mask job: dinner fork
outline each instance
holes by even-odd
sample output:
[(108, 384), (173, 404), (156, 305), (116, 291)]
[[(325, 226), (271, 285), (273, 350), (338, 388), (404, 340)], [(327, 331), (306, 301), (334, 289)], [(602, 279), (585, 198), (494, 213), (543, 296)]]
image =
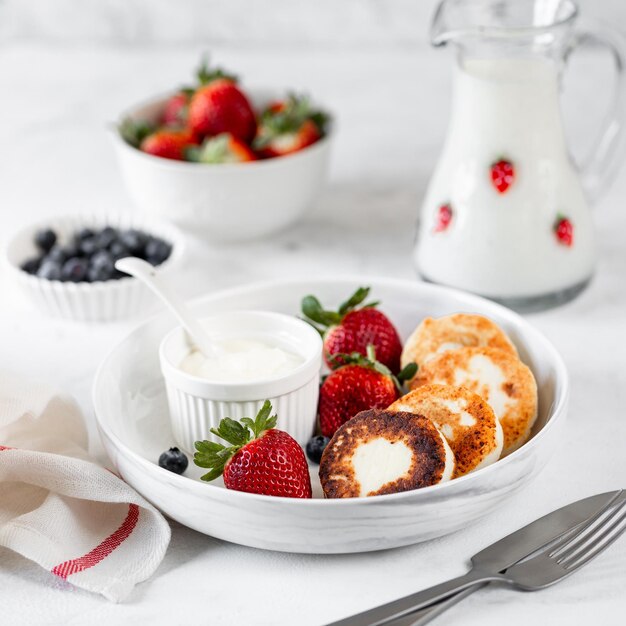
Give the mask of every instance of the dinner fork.
[(626, 529), (626, 492), (622, 491), (587, 521), (569, 533), (500, 573), (484, 571), (474, 569), (471, 575), (439, 585), (337, 622), (343, 626), (376, 626), (384, 624), (388, 626), (418, 626), (431, 620), (431, 613), (422, 611), (412, 622), (408, 619), (409, 615), (459, 591), (490, 582), (499, 582), (521, 590), (534, 591), (552, 584), (571, 574), (589, 562), (612, 544)]

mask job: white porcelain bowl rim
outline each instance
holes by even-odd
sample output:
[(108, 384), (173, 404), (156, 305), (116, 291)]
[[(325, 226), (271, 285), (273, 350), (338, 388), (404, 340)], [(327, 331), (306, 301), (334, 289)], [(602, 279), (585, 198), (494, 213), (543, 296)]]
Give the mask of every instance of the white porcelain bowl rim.
[[(303, 158), (308, 154), (314, 151), (323, 149), (332, 139), (335, 125), (334, 117), (327, 127), (324, 136), (314, 143), (294, 153), (269, 159), (261, 159), (250, 162), (213, 164), (209, 165), (201, 163), (162, 158), (143, 152), (127, 143), (121, 136), (119, 130), (119, 124), (126, 118), (138, 119), (141, 110), (152, 106), (164, 105), (167, 98), (175, 92), (156, 96), (130, 107), (121, 113), (119, 122), (109, 124), (110, 134), (115, 142), (134, 154), (138, 158), (166, 167), (190, 170), (192, 168), (211, 172), (228, 170), (233, 171), (237, 170), (244, 171), (257, 170), (263, 168), (276, 167), (288, 160)], [(265, 91), (257, 89), (248, 89), (248, 93), (254, 96)], [(279, 92), (273, 92), (278, 96)]]
[[(272, 320), (281, 324), (286, 328), (287, 324), (315, 347), (306, 354), (300, 354), (305, 360), (292, 371), (279, 377), (252, 379), (241, 382), (214, 381), (182, 371), (171, 359), (168, 354), (169, 344), (177, 340), (182, 331), (182, 327), (178, 326), (167, 333), (160, 343), (159, 350), (160, 361), (164, 375), (180, 387), (186, 387), (185, 383), (190, 383), (198, 389), (202, 388), (202, 397), (243, 401), (256, 400), (264, 396), (270, 397), (283, 394), (296, 389), (305, 384), (318, 373), (321, 363), (323, 344), (320, 334), (308, 323), (294, 316), (270, 311), (241, 310), (201, 317), (201, 323), (226, 317), (230, 319), (234, 317), (254, 317), (258, 319)], [(243, 397), (232, 397), (229, 395), (238, 392), (242, 393)], [(225, 391), (229, 398), (224, 398)], [(201, 394), (188, 391), (194, 395)]]
[[(214, 489), (213, 496), (231, 500), (235, 506), (239, 499), (264, 502), (269, 498), (274, 502), (284, 502), (294, 506), (355, 507), (374, 506), (378, 503), (420, 497), (420, 494), (450, 491), (473, 480), (478, 476), (484, 476), (513, 461), (543, 438), (548, 429), (553, 428), (557, 418), (564, 419), (569, 395), (569, 378), (566, 367), (559, 353), (545, 336), (530, 325), (519, 315), (503, 306), (480, 297), (455, 289), (438, 285), (423, 283), (423, 289), (427, 291), (437, 291), (465, 301), (470, 306), (474, 305), (496, 311), (499, 316), (525, 328), (525, 332), (532, 334), (541, 343), (554, 364), (560, 384), (560, 390), (550, 411), (551, 416), (541, 430), (526, 443), (506, 457), (493, 464), (450, 481), (405, 492), (358, 498), (319, 499), (300, 499), (257, 494), (232, 490), (197, 481), (175, 474), (157, 466), (132, 450), (112, 432), (108, 425), (101, 421), (97, 405), (97, 383), (115, 349), (115, 346), (100, 365), (95, 375), (92, 393), (97, 424), (102, 433), (136, 463), (152, 471), (158, 469), (174, 483), (201, 494), (203, 489)], [(194, 300), (201, 301), (244, 293), (252, 287), (259, 288), (281, 285), (297, 287), (302, 282), (294, 278), (284, 280), (264, 281), (219, 291)], [(364, 283), (363, 276), (347, 276), (319, 277), (314, 280), (333, 282), (345, 281), (360, 284)], [(416, 284), (408, 280), (371, 276), (365, 282), (381, 281), (398, 287)], [(158, 316), (154, 316), (136, 326), (122, 341), (127, 339), (143, 326), (148, 324)]]
[[(181, 259), (184, 253), (185, 245), (185, 239), (179, 229), (167, 222), (132, 214), (125, 215), (120, 213), (100, 214), (67, 214), (29, 222), (14, 232), (4, 250), (3, 259), (6, 265), (14, 272), (18, 272), (21, 279), (33, 284), (38, 284), (44, 281), (58, 289), (74, 292), (80, 291), (92, 293), (99, 290), (121, 288), (130, 282), (137, 282), (136, 277), (126, 276), (118, 279), (91, 283), (85, 281), (76, 283), (45, 279), (27, 273), (18, 265), (26, 260), (17, 261), (11, 257), (15, 244), (27, 234), (43, 228), (60, 229), (69, 225), (82, 226), (99, 226), (118, 225), (126, 223), (131, 227), (145, 230), (147, 234), (155, 235), (168, 239), (172, 246), (171, 255), (157, 267), (161, 270), (169, 269)], [(158, 229), (158, 233), (150, 230), (151, 226)]]

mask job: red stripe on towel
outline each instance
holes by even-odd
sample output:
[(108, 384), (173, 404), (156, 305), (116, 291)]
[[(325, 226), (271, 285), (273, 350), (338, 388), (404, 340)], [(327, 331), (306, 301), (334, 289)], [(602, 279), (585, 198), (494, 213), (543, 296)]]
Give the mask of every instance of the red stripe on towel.
[(13, 449), (13, 448), (0, 445), (0, 451), (7, 450), (9, 450)]
[(51, 570), (53, 574), (65, 579), (74, 574), (94, 566), (104, 559), (124, 541), (133, 531), (137, 523), (139, 515), (139, 507), (135, 504), (130, 504), (127, 516), (119, 528), (92, 550), (83, 556), (75, 559), (69, 560), (56, 566)]

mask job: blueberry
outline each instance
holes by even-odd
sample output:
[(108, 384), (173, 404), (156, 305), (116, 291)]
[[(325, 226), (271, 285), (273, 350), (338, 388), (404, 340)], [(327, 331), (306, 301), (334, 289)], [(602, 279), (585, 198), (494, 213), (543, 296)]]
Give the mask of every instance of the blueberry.
[(134, 256), (138, 256), (144, 258), (146, 245), (148, 241), (148, 236), (145, 234), (135, 229), (130, 229), (121, 232), (119, 235), (119, 240)]
[(88, 276), (89, 280), (93, 282), (110, 280), (115, 277), (115, 272), (114, 263), (110, 253), (105, 250), (100, 250), (93, 255), (89, 261)]
[(110, 253), (112, 258), (114, 262), (120, 259), (133, 255), (128, 249), (122, 242), (118, 240), (113, 242), (110, 247)]
[(55, 244), (57, 240), (57, 236), (53, 230), (49, 229), (45, 229), (39, 231), (35, 234), (34, 241), (37, 247), (42, 251), (46, 253), (52, 249)]
[(19, 266), (24, 271), (30, 274), (36, 274), (41, 264), (41, 258), (31, 258), (26, 261)]
[(92, 238), (95, 234), (93, 230), (89, 228), (83, 228), (76, 233), (76, 238), (77, 242)]
[(79, 239), (78, 246), (81, 253), (88, 257), (92, 255), (99, 249), (98, 242), (96, 236)]
[(37, 272), (37, 276), (44, 279), (51, 280), (61, 280), (61, 264), (52, 260), (44, 259), (40, 267)]
[(62, 265), (61, 276), (62, 280), (72, 282), (80, 282), (85, 281), (87, 277), (88, 263), (87, 259), (76, 257), (71, 257)]
[(184, 473), (188, 466), (188, 457), (176, 447), (172, 447), (160, 455), (158, 462), (159, 466), (169, 471), (179, 474)]
[(47, 260), (53, 261), (61, 265), (65, 262), (68, 257), (64, 249), (58, 245), (53, 246), (45, 257), (46, 261)]
[(318, 435), (313, 437), (306, 443), (306, 454), (312, 463), (319, 464), (323, 453), (330, 440), (328, 437)]
[(100, 249), (109, 249), (112, 244), (117, 240), (118, 234), (117, 229), (107, 226), (100, 231), (96, 236), (97, 241)]
[(153, 266), (159, 265), (165, 261), (171, 255), (172, 246), (163, 240), (158, 238), (151, 238), (148, 242), (145, 249), (146, 258)]

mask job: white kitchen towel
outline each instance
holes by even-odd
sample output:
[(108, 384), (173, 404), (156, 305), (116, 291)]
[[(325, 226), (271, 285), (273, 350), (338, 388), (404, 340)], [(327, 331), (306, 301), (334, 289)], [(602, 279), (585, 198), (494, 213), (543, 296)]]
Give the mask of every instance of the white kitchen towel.
[(79, 408), (72, 399), (46, 386), (28, 381), (0, 372), (0, 544), (34, 561), (53, 574), (81, 588), (101, 594), (113, 601), (122, 601), (136, 584), (150, 577), (162, 560), (170, 540), (170, 528), (163, 516), (121, 479), (89, 458), (87, 451), (87, 432)]

